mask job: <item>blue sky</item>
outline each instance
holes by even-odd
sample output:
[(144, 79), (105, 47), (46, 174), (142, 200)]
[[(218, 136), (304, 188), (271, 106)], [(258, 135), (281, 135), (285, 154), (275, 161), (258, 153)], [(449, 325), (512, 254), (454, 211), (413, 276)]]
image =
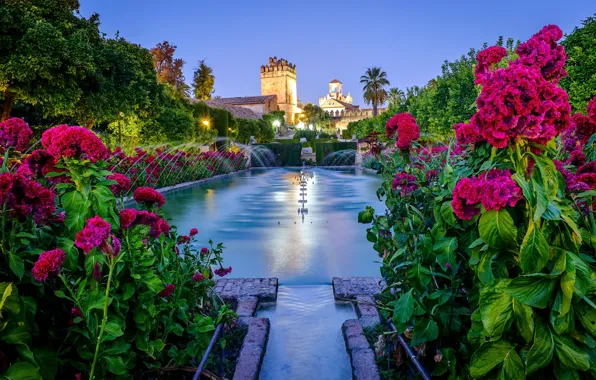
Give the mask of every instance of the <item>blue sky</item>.
[(327, 83), (335, 77), (344, 83), (344, 92), (351, 91), (355, 104), (364, 105), (359, 78), (369, 66), (381, 66), (387, 73), (392, 86), (402, 88), (424, 84), (439, 74), (443, 61), (456, 59), (473, 47), (480, 47), (485, 41), (492, 45), (500, 35), (524, 41), (546, 24), (557, 24), (568, 34), (586, 18), (596, 13), (596, 0), (511, 0), (489, 1), (457, 0), (362, 1), (320, 0), (316, 1), (252, 0), (81, 0), (81, 14), (87, 16), (95, 12), (101, 15), (101, 30), (111, 36), (118, 32), (127, 39), (148, 48), (166, 40), (178, 46), (176, 56), (185, 60), (184, 73), (189, 84), (198, 60), (203, 59), (214, 69), (216, 94), (223, 97), (260, 95), (260, 65), (266, 64), (269, 56), (282, 57), (297, 65), (298, 97), (304, 102), (315, 102), (327, 92)]

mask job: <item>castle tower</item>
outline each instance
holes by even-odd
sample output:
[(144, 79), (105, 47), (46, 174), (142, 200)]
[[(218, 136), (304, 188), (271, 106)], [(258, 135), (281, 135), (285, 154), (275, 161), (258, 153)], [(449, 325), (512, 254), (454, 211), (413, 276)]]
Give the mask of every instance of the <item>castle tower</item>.
[(339, 99), (343, 98), (342, 97), (342, 82), (336, 79), (335, 79), (330, 82), (329, 83), (329, 95), (334, 98)]
[(277, 59), (277, 57), (270, 57), (267, 65), (261, 66), (261, 95), (277, 95), (277, 103), (280, 110), (286, 112), (286, 122), (290, 124), (294, 124), (296, 115), (301, 111), (298, 105), (296, 74), (296, 66), (283, 59)]

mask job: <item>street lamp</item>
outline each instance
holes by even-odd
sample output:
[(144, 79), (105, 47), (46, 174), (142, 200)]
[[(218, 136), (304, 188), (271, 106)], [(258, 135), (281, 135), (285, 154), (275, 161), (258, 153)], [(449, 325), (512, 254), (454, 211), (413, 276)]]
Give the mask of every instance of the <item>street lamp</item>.
[(314, 130), (313, 125), (314, 124), (309, 124), (309, 128), (310, 130)]
[(304, 125), (305, 126), (303, 122), (301, 121), (295, 126), (299, 129), (304, 129)]
[(209, 127), (209, 120), (205, 120), (201, 123), (207, 127)]
[(275, 128), (275, 133), (278, 134), (279, 132), (279, 128), (281, 124), (279, 120), (275, 120), (273, 121), (273, 125)]

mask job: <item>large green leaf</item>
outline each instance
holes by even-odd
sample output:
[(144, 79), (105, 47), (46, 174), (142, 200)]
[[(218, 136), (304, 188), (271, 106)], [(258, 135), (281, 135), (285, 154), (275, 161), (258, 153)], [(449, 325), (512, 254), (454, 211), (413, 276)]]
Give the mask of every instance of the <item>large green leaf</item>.
[(2, 311), (6, 310), (14, 315), (18, 315), (20, 310), (20, 304), (18, 298), (17, 287), (12, 283), (6, 282), (2, 282), (0, 285), (0, 293), (1, 297), (0, 304), (0, 321), (4, 320)]
[(576, 274), (575, 267), (572, 261), (567, 261), (566, 270), (560, 278), (560, 289), (557, 295), (553, 308), (557, 311), (559, 315), (564, 315), (568, 313), (571, 306), (571, 303), (574, 291), (574, 287), (576, 279)]
[(494, 248), (499, 248), (514, 247), (516, 244), (517, 230), (514, 224), (514, 222), (507, 210), (502, 209), (500, 210), (491, 210), (484, 213), (481, 217), (478, 225), (480, 237), (485, 243)]
[(530, 342), (533, 338), (535, 325), (534, 318), (534, 314), (533, 309), (529, 306), (523, 304), (517, 300), (513, 299), (513, 310), (517, 329), (526, 342)]
[(575, 305), (575, 315), (579, 320), (587, 331), (595, 337), (596, 337), (596, 310), (592, 307), (586, 304), (585, 302), (581, 301)]
[(536, 228), (534, 223), (530, 222), (529, 226), (520, 248), (520, 263), (524, 273), (531, 273), (538, 272), (547, 264), (549, 257), (549, 246), (540, 229)]
[(103, 358), (105, 361), (108, 371), (116, 375), (122, 375), (126, 373), (127, 371), (124, 363), (121, 357), (113, 356), (107, 356)]
[(21, 279), (25, 273), (24, 262), (22, 258), (16, 254), (9, 252), (8, 254), (9, 262), (9, 266), (14, 275)]
[(414, 299), (412, 294), (413, 290), (412, 288), (408, 292), (400, 296), (399, 300), (395, 303), (394, 310), (393, 318), (396, 323), (402, 324), (408, 322), (410, 319), (414, 310)]
[(469, 366), (470, 374), (473, 378), (479, 378), (484, 376), (496, 367), (500, 365), (514, 348), (512, 344), (505, 340), (501, 340), (494, 342), (489, 342), (482, 345), (473, 355)]
[(539, 273), (520, 276), (512, 280), (506, 288), (506, 292), (522, 303), (527, 305), (539, 308), (544, 308), (548, 306), (548, 304), (556, 285), (556, 280), (551, 278), (547, 275)]
[(446, 201), (448, 202), (444, 202), (441, 206), (440, 213), (443, 220), (449, 225), (453, 227), (457, 226), (456, 225), (456, 218), (451, 205), (451, 201)]
[(551, 361), (555, 347), (553, 336), (549, 328), (541, 319), (537, 319), (535, 323), (535, 328), (534, 341), (527, 354), (526, 359), (526, 371), (528, 375), (547, 365)]
[(590, 268), (587, 263), (574, 253), (567, 252), (567, 262), (572, 261), (575, 269), (574, 293), (580, 298), (584, 296), (590, 288), (592, 284), (591, 272)]
[(590, 368), (590, 362), (588, 354), (579, 349), (575, 344), (571, 338), (555, 335), (554, 336), (556, 354), (558, 358), (563, 365), (571, 369), (576, 369), (584, 372)]
[(503, 365), (500, 378), (502, 380), (525, 379), (524, 366), (523, 362), (519, 355), (515, 350), (515, 348), (511, 348), (503, 360)]
[(454, 267), (456, 263), (455, 256), (455, 251), (458, 246), (458, 242), (456, 237), (442, 237), (434, 244), (433, 249), (436, 252), (437, 260), (444, 269), (448, 263), (452, 267)]
[(18, 380), (43, 380), (37, 368), (31, 364), (26, 362), (17, 362), (9, 367), (3, 375), (1, 379)]
[(511, 325), (513, 314), (513, 299), (508, 293), (489, 290), (482, 293), (480, 297), (480, 309), (482, 317), (482, 321), (485, 331), (492, 337), (500, 337)]
[(438, 326), (434, 320), (428, 318), (424, 318), (418, 321), (414, 327), (412, 334), (411, 346), (416, 346), (420, 344), (428, 341), (432, 341), (437, 339), (439, 330)]

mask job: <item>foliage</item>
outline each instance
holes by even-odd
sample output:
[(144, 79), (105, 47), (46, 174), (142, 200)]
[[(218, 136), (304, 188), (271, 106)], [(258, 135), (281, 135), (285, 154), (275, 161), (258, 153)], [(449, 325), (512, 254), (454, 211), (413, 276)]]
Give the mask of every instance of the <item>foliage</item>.
[(157, 78), (160, 83), (166, 83), (174, 87), (176, 91), (175, 92), (178, 97), (183, 97), (188, 96), (190, 88), (185, 82), (185, 79), (182, 70), (184, 62), (181, 58), (174, 58), (175, 51), (177, 46), (171, 44), (167, 41), (163, 41), (150, 50), (152, 57), (153, 55), (154, 66), (157, 73)]
[[(42, 139), (42, 149), (25, 156), (13, 150), (15, 143), (7, 139), (2, 147), (6, 152), (0, 175), (1, 180), (20, 187), (13, 190), (4, 187), (0, 199), (3, 203), (0, 247), (6, 264), (0, 268), (1, 318), (0, 336), (3, 354), (3, 377), (39, 379), (74, 378), (86, 373), (85, 378), (130, 378), (146, 373), (166, 371), (186, 365), (206, 349), (215, 326), (232, 315), (226, 306), (210, 295), (214, 266), (222, 269), (222, 244), (197, 250), (193, 244), (196, 228), (181, 237), (164, 219), (159, 207), (134, 193), (141, 209), (121, 209), (122, 203), (117, 200), (121, 177), (113, 177), (108, 169), (107, 150), (93, 133), (81, 128), (61, 126), (46, 131)], [(13, 135), (24, 136), (28, 126), (14, 123), (10, 130)], [(6, 132), (6, 125), (2, 124), (0, 129)]]
[(328, 129), (333, 125), (333, 120), (331, 116), (320, 107), (311, 103), (308, 103), (302, 107), (302, 112), (300, 115), (300, 120), (304, 122), (305, 125), (313, 125), (317, 129)]
[(355, 163), (355, 154), (357, 147), (357, 143), (353, 142), (341, 142), (333, 141), (335, 142), (316, 143), (316, 158), (317, 164), (331, 166), (353, 166)]
[(596, 17), (589, 17), (582, 22), (582, 27), (576, 27), (573, 32), (566, 36), (562, 43), (565, 47), (568, 58), (566, 69), (568, 73), (568, 77), (561, 80), (561, 86), (567, 91), (572, 108), (576, 112), (582, 112), (586, 107), (589, 100), (596, 95), (596, 50), (594, 47), (596, 43)]
[(387, 100), (389, 104), (389, 106), (397, 108), (403, 107), (401, 106), (405, 104), (406, 98), (405, 93), (401, 90), (397, 88), (390, 88), (389, 92), (388, 93)]
[(256, 120), (251, 120), (235, 118), (236, 129), (235, 140), (243, 144), (249, 144), (251, 135), (255, 137), (259, 143), (267, 143), (273, 141), (275, 136), (273, 128), (271, 124), (262, 119)]
[[(596, 307), (594, 294), (595, 256), (594, 190), (596, 183), (591, 181), (594, 171), (593, 137), (584, 145), (573, 136), (582, 136), (579, 123), (571, 126), (575, 134), (558, 135), (569, 126), (569, 114), (565, 112), (566, 94), (556, 86), (563, 73), (564, 52), (555, 42), (563, 36), (557, 26), (547, 26), (517, 49), (518, 58), (507, 62), (488, 62), (487, 71), (478, 70), (476, 80), (482, 85), (480, 97), (479, 110), (472, 118), (478, 138), (464, 141), (458, 133), (459, 145), (417, 148), (410, 154), (398, 151), (379, 156), (371, 163), (385, 177), (377, 196), (385, 199), (386, 211), (378, 215), (369, 207), (360, 213), (359, 221), (372, 224), (367, 236), (383, 261), (381, 272), (388, 285), (382, 296), (383, 314), (392, 319), (399, 333), (403, 333), (433, 375), (454, 378), (568, 378), (593, 377), (595, 332), (593, 326)], [(525, 114), (544, 92), (552, 94), (548, 106), (532, 113), (544, 112), (539, 122), (531, 125), (543, 131), (536, 135), (530, 134), (524, 123), (501, 123), (496, 126), (504, 134), (500, 140), (488, 122), (508, 113), (512, 118)], [(523, 79), (534, 78), (537, 85), (527, 86)], [(541, 60), (535, 59), (537, 50), (541, 50)], [(560, 140), (573, 138), (573, 145)], [(537, 142), (542, 136), (550, 141)]]
[(254, 146), (251, 152), (251, 167), (278, 166), (301, 166), (302, 164), (301, 158), (302, 144), (298, 143), (270, 143), (268, 144), (261, 144)]
[(373, 108), (373, 116), (376, 116), (378, 107), (386, 101), (388, 94), (384, 87), (390, 85), (386, 72), (379, 67), (367, 68), (366, 74), (360, 77), (360, 83), (365, 85), (363, 87), (364, 95), (364, 99), (367, 104), (372, 104)]
[(214, 91), (214, 87), (215, 77), (213, 74), (213, 69), (205, 64), (205, 60), (199, 60), (199, 66), (194, 73), (192, 87), (195, 98), (201, 100), (206, 100), (210, 99)]

